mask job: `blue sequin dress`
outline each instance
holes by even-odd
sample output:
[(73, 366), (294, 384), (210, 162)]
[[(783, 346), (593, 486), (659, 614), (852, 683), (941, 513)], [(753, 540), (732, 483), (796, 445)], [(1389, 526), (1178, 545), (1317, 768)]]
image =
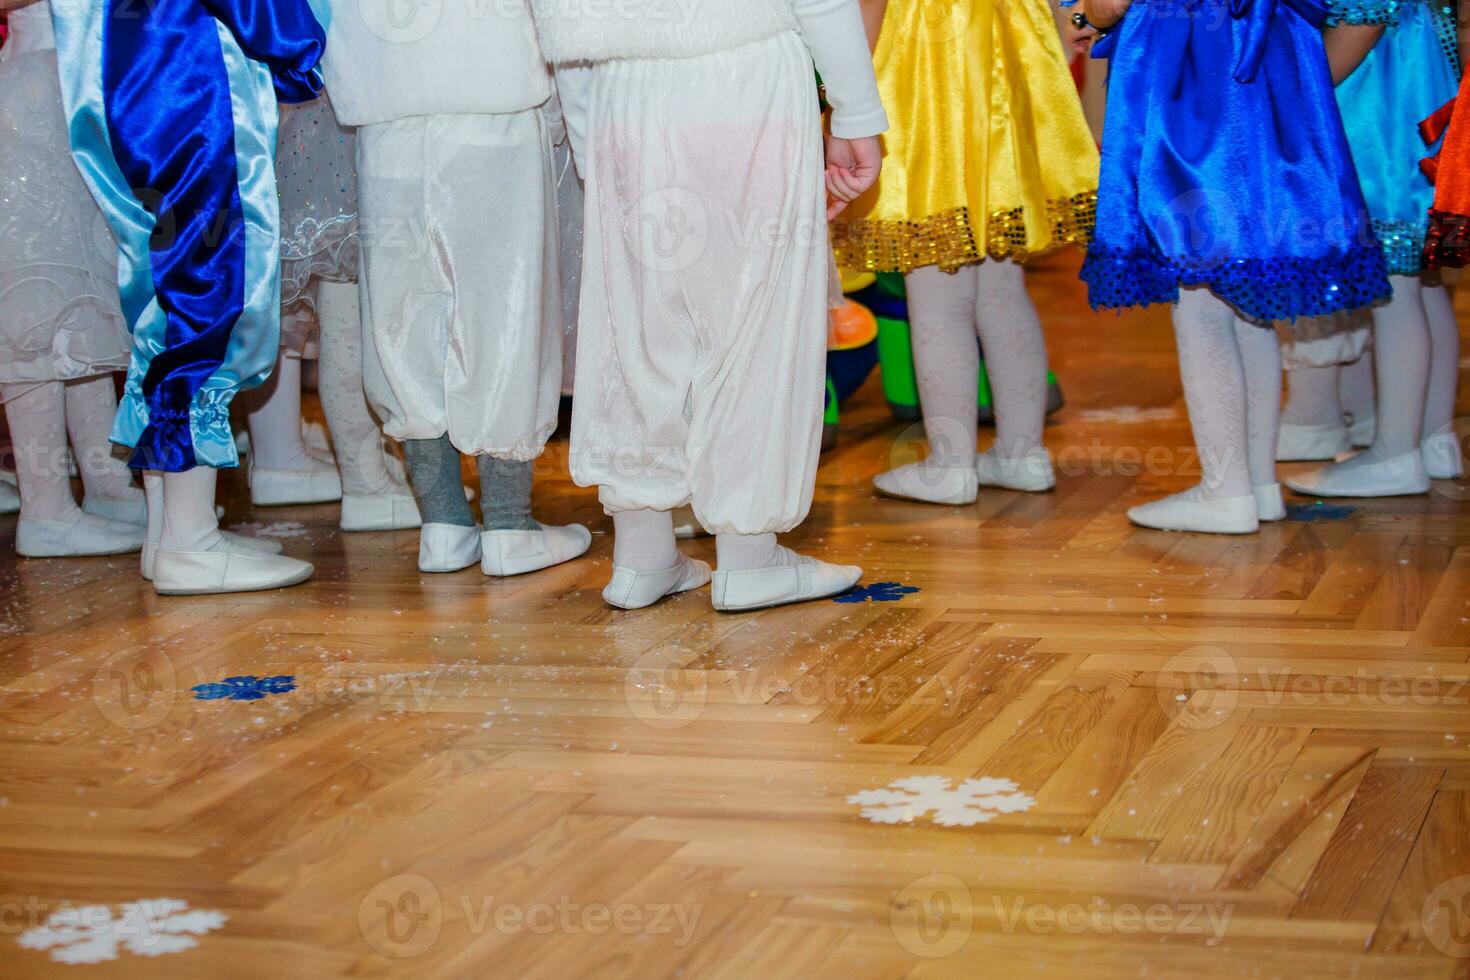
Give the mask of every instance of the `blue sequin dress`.
[(1382, 251), (1374, 235), (1333, 94), (1320, 31), (1329, 11), (1320, 0), (1138, 0), (1122, 23), (1096, 46), (1095, 56), (1110, 59), (1110, 76), (1096, 235), (1082, 271), (1094, 307), (1123, 307), (1177, 301), (1180, 286), (1205, 286), (1246, 316), (1259, 321), (1286, 320), (1369, 306), (1390, 294)]
[(1357, 70), (1338, 87), (1337, 94), (1347, 135), (1375, 231), (1383, 245), (1389, 274), (1415, 276), (1422, 271), (1425, 240), (1435, 187), (1419, 167), (1420, 161), (1438, 148), (1426, 146), (1417, 129), (1420, 123), (1457, 95), (1459, 70), (1454, 11), (1441, 0), (1344, 0), (1333, 6), (1334, 23), (1386, 26), (1385, 34)]

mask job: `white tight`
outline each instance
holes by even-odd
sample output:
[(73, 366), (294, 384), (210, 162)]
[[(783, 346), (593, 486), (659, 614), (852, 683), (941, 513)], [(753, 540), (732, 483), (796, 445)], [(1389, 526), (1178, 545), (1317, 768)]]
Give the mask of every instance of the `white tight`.
[(931, 265), (906, 275), (914, 359), (932, 460), (955, 469), (973, 466), (977, 435), (979, 340), (985, 349), (986, 366), (995, 402), (997, 436), (993, 451), (1003, 459), (1023, 459), (1041, 448), (1047, 397), (1047, 353), (1040, 321), (1026, 287), (1023, 268), (1009, 261), (991, 260), (967, 266), (950, 275)]
[(1281, 386), (1281, 355), (1275, 331), (1240, 320), (1229, 306), (1205, 289), (1186, 289), (1173, 310), (1182, 381), (1203, 473), (1199, 496), (1203, 499), (1224, 499), (1250, 495), (1253, 487), (1275, 484), (1275, 444), (1279, 425)]
[(330, 431), (344, 493), (352, 497), (404, 493), (403, 480), (389, 460), (391, 455), (382, 428), (369, 409), (364, 387), (363, 334), (357, 284), (319, 281), (316, 285), (316, 307), (320, 333), (319, 392), (322, 408)]
[(87, 497), (122, 501), (138, 494), (126, 465), (113, 456), (109, 437), (117, 402), (111, 374), (71, 382), (11, 383), (0, 386), (15, 453), (23, 516), (33, 520), (69, 520), (80, 510), (71, 488), (67, 448), (69, 436)]

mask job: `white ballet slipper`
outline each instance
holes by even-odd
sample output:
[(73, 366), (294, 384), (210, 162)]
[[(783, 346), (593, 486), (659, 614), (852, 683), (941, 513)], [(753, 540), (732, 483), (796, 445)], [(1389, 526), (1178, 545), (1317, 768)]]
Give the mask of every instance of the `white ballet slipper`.
[(146, 541), (146, 527), (125, 522), (115, 521), (78, 511), (74, 517), (62, 520), (34, 520), (21, 516), (17, 523), (16, 550), (19, 555), (29, 558), (77, 557), (119, 555), (140, 551)]
[(420, 530), (420, 549), (418, 565), (420, 571), (426, 573), (454, 573), (470, 567), (480, 562), (482, 556), (481, 532), (478, 526), (463, 526), (435, 523), (425, 523)]
[(721, 611), (746, 611), (834, 596), (849, 591), (860, 581), (863, 571), (860, 567), (829, 564), (782, 548), (790, 563), (766, 568), (730, 571), (717, 570), (712, 575), (712, 601), (715, 609)]
[(486, 576), (509, 577), (534, 572), (570, 561), (586, 553), (593, 539), (590, 531), (582, 525), (575, 524), (566, 526), (542, 526), (536, 530), (488, 530), (481, 535), (482, 551), (481, 569)]
[(1431, 485), (1422, 452), (1415, 450), (1387, 460), (1374, 460), (1364, 455), (1320, 468), (1285, 481), (1287, 486), (1298, 493), (1316, 497), (1383, 497), (1420, 495), (1430, 492)]
[(1281, 461), (1311, 461), (1334, 460), (1340, 455), (1351, 451), (1353, 447), (1348, 426), (1344, 423), (1318, 426), (1282, 423), (1279, 430), (1276, 460)]
[(157, 594), (179, 596), (223, 594), (272, 590), (293, 586), (309, 580), (315, 568), (309, 563), (282, 555), (274, 555), (252, 550), (237, 550), (222, 539), (211, 550), (192, 552), (158, 550), (153, 569), (153, 585)]
[(0, 473), (0, 515), (6, 515), (18, 513), (20, 509), (20, 497), (19, 492), (13, 481), (4, 478), (10, 474)]
[(1348, 424), (1350, 442), (1353, 448), (1365, 449), (1371, 446), (1376, 438), (1376, 414), (1352, 418)]
[(1262, 523), (1271, 523), (1285, 520), (1287, 513), (1280, 482), (1274, 484), (1253, 487), (1253, 492), (1256, 500), (1258, 520)]
[(1249, 534), (1258, 531), (1260, 522), (1257, 495), (1251, 495), (1219, 499), (1208, 499), (1199, 495), (1199, 487), (1188, 491), (1130, 509), (1126, 515), (1134, 524), (1147, 528), (1170, 531), (1221, 534)]
[(979, 485), (996, 487), (1025, 492), (1045, 492), (1056, 488), (1056, 477), (1050, 456), (1043, 448), (1018, 459), (1006, 459), (999, 456), (993, 448), (976, 456), (975, 468)]
[(1452, 431), (1432, 435), (1422, 444), (1422, 452), (1426, 470), (1431, 480), (1453, 480), (1463, 478), (1466, 474), (1464, 459), (1458, 434)]
[(146, 527), (148, 518), (146, 497), (140, 491), (136, 498), (115, 499), (87, 496), (82, 505), (84, 512), (111, 520), (134, 524)]
[[(272, 555), (277, 555), (283, 552), (282, 544), (274, 541), (253, 538), (221, 530), (218, 533), (227, 550)], [(158, 543), (145, 542), (141, 553), (140, 574), (145, 581), (152, 582), (154, 578), (157, 555), (160, 547)]]
[(356, 495), (344, 494), (342, 498), (340, 529), (345, 532), (365, 532), (415, 529), (421, 527), (422, 520), (415, 498), (409, 494)]
[(676, 539), (690, 539), (700, 537), (710, 536), (708, 531), (704, 528), (697, 518), (691, 506), (684, 506), (671, 511)]
[(256, 506), (284, 506), (336, 502), (342, 499), (342, 488), (338, 471), (333, 465), (314, 459), (310, 470), (283, 470), (251, 466), (248, 473), (252, 503)]
[(948, 467), (927, 459), (922, 461), (902, 466), (875, 476), (872, 483), (880, 493), (898, 498), (943, 505), (964, 505), (974, 503), (978, 494), (976, 473), (973, 467)]
[(642, 609), (652, 605), (665, 597), (701, 588), (710, 583), (712, 575), (710, 566), (706, 563), (681, 554), (679, 562), (668, 569), (652, 572), (636, 570), (614, 565), (612, 579), (603, 592), (604, 599), (609, 605), (626, 610)]

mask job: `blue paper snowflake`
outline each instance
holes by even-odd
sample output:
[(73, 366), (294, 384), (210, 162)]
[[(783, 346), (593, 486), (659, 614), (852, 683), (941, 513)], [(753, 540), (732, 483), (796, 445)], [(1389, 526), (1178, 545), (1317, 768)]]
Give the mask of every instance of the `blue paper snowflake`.
[(916, 587), (906, 586), (896, 582), (882, 582), (867, 586), (860, 586), (835, 598), (834, 601), (839, 603), (892, 602), (900, 601), (905, 595), (917, 593), (921, 590)]
[(225, 678), (222, 682), (201, 684), (191, 688), (197, 700), (221, 700), (248, 701), (259, 700), (271, 695), (287, 693), (296, 689), (295, 677), (288, 674), (270, 677), (240, 676)]
[(1287, 509), (1287, 520), (1296, 522), (1313, 523), (1324, 521), (1336, 521), (1343, 520), (1356, 513), (1357, 508), (1343, 505), (1330, 505), (1319, 502), (1311, 505), (1290, 505)]

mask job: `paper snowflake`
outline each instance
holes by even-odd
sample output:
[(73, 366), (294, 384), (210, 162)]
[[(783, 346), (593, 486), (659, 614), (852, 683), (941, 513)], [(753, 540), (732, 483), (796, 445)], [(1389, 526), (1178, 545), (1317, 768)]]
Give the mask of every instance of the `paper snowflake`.
[(1018, 785), (1010, 780), (987, 777), (966, 780), (953, 788), (951, 778), (939, 776), (915, 776), (897, 780), (884, 789), (865, 790), (847, 798), (847, 802), (862, 806), (861, 815), (872, 822), (887, 824), (909, 823), (933, 811), (933, 822), (941, 826), (971, 826), (992, 821), (998, 814), (1023, 812), (1036, 805), (1034, 798), (1018, 791)]
[(44, 925), (24, 931), (17, 941), (23, 948), (48, 951), (53, 960), (69, 964), (86, 964), (118, 959), (119, 950), (150, 957), (182, 952), (198, 945), (198, 937), (220, 928), (227, 922), (227, 916), (218, 911), (190, 909), (186, 901), (163, 898), (143, 900), (115, 905), (66, 906), (52, 913)]
[(904, 596), (920, 592), (919, 588), (905, 585), (895, 582), (883, 582), (857, 588), (836, 597), (833, 601), (840, 603), (889, 602), (900, 601)]
[(1344, 520), (1356, 513), (1356, 507), (1341, 505), (1329, 505), (1318, 502), (1312, 505), (1288, 505), (1286, 520), (1291, 522), (1314, 523), (1325, 521), (1337, 521)]
[(260, 700), (269, 695), (287, 693), (296, 689), (295, 677), (287, 674), (269, 677), (243, 676), (229, 677), (218, 683), (199, 684), (191, 689), (197, 700), (215, 700), (226, 699), (238, 701)]

